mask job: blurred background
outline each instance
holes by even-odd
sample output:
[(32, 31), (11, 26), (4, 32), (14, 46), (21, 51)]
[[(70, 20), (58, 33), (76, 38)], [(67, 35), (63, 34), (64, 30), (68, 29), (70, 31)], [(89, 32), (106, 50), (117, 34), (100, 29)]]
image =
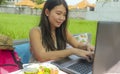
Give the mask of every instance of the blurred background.
[[(69, 8), (69, 15), (68, 28), (72, 34), (88, 33), (91, 33), (92, 37), (92, 44), (95, 44), (96, 34), (97, 26), (97, 22), (100, 21), (120, 21), (120, 17), (119, 19), (120, 13), (120, 1), (118, 0), (66, 0), (67, 3)], [(15, 40), (22, 39), (29, 39), (29, 33), (30, 29), (38, 25), (40, 19), (40, 15), (45, 2), (45, 0), (0, 0), (0, 34), (3, 34), (7, 35), (11, 37)]]

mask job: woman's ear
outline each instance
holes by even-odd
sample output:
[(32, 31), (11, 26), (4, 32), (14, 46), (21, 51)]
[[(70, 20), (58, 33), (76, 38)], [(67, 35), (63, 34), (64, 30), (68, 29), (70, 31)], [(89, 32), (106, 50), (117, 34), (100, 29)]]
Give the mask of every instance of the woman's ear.
[(49, 10), (47, 9), (45, 9), (45, 15), (48, 16), (49, 16)]

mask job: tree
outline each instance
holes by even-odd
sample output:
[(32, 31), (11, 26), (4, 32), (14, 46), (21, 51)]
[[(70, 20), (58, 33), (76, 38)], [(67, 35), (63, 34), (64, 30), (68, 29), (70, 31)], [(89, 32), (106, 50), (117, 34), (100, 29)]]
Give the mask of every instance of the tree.
[(1, 5), (3, 0), (0, 0), (0, 5)]
[[(41, 4), (47, 0), (31, 0), (34, 2), (38, 5)], [(37, 16), (37, 11), (38, 7), (33, 8), (36, 10), (36, 14)]]
[(7, 3), (5, 1), (7, 0), (0, 0), (0, 5), (3, 4)]
[(44, 2), (46, 0), (33, 0), (31, 1), (38, 3), (36, 4), (40, 4)]

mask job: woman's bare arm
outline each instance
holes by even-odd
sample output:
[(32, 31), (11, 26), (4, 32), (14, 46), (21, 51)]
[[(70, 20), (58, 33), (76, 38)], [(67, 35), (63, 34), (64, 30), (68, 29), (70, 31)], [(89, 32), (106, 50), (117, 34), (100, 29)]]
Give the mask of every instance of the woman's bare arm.
[(88, 57), (88, 56), (92, 57), (92, 53), (86, 51), (80, 50), (79, 50), (76, 48), (70, 48), (62, 50), (56, 51), (52, 51), (46, 52), (45, 49), (42, 44), (42, 42), (41, 38), (42, 40), (40, 30), (36, 28), (35, 28), (31, 30), (30, 33), (30, 37), (31, 51), (33, 55), (34, 55), (37, 60), (42, 62), (50, 60), (55, 60), (66, 57), (72, 54), (73, 54), (84, 57), (85, 58), (89, 60)]
[(53, 60), (65, 57), (70, 55), (74, 53), (73, 52), (72, 49), (67, 49), (69, 50), (65, 49), (67, 50), (53, 51), (46, 52), (45, 49), (42, 44), (42, 42), (41, 38), (42, 40), (40, 30), (37, 28), (35, 28), (31, 30), (30, 33), (30, 38), (31, 50), (34, 55), (37, 59), (38, 60), (40, 61)]

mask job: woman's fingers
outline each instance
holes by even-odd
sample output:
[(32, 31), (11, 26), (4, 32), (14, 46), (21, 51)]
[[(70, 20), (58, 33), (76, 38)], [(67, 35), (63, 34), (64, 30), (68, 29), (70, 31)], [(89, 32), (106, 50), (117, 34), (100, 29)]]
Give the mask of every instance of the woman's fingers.
[(84, 57), (88, 62), (92, 62), (94, 57), (94, 53), (92, 52), (90, 52), (86, 51), (86, 53)]
[(89, 62), (92, 62), (93, 61), (94, 53), (95, 52), (92, 52), (84, 50), (80, 49), (82, 50), (76, 49), (74, 49), (75, 54), (84, 58)]
[(94, 53), (92, 52), (87, 51), (85, 50), (81, 50), (81, 52), (80, 56), (84, 58), (89, 62), (92, 62), (93, 60)]
[(92, 52), (90, 55), (86, 55), (87, 57), (88, 62), (92, 62), (94, 57), (94, 54)]

